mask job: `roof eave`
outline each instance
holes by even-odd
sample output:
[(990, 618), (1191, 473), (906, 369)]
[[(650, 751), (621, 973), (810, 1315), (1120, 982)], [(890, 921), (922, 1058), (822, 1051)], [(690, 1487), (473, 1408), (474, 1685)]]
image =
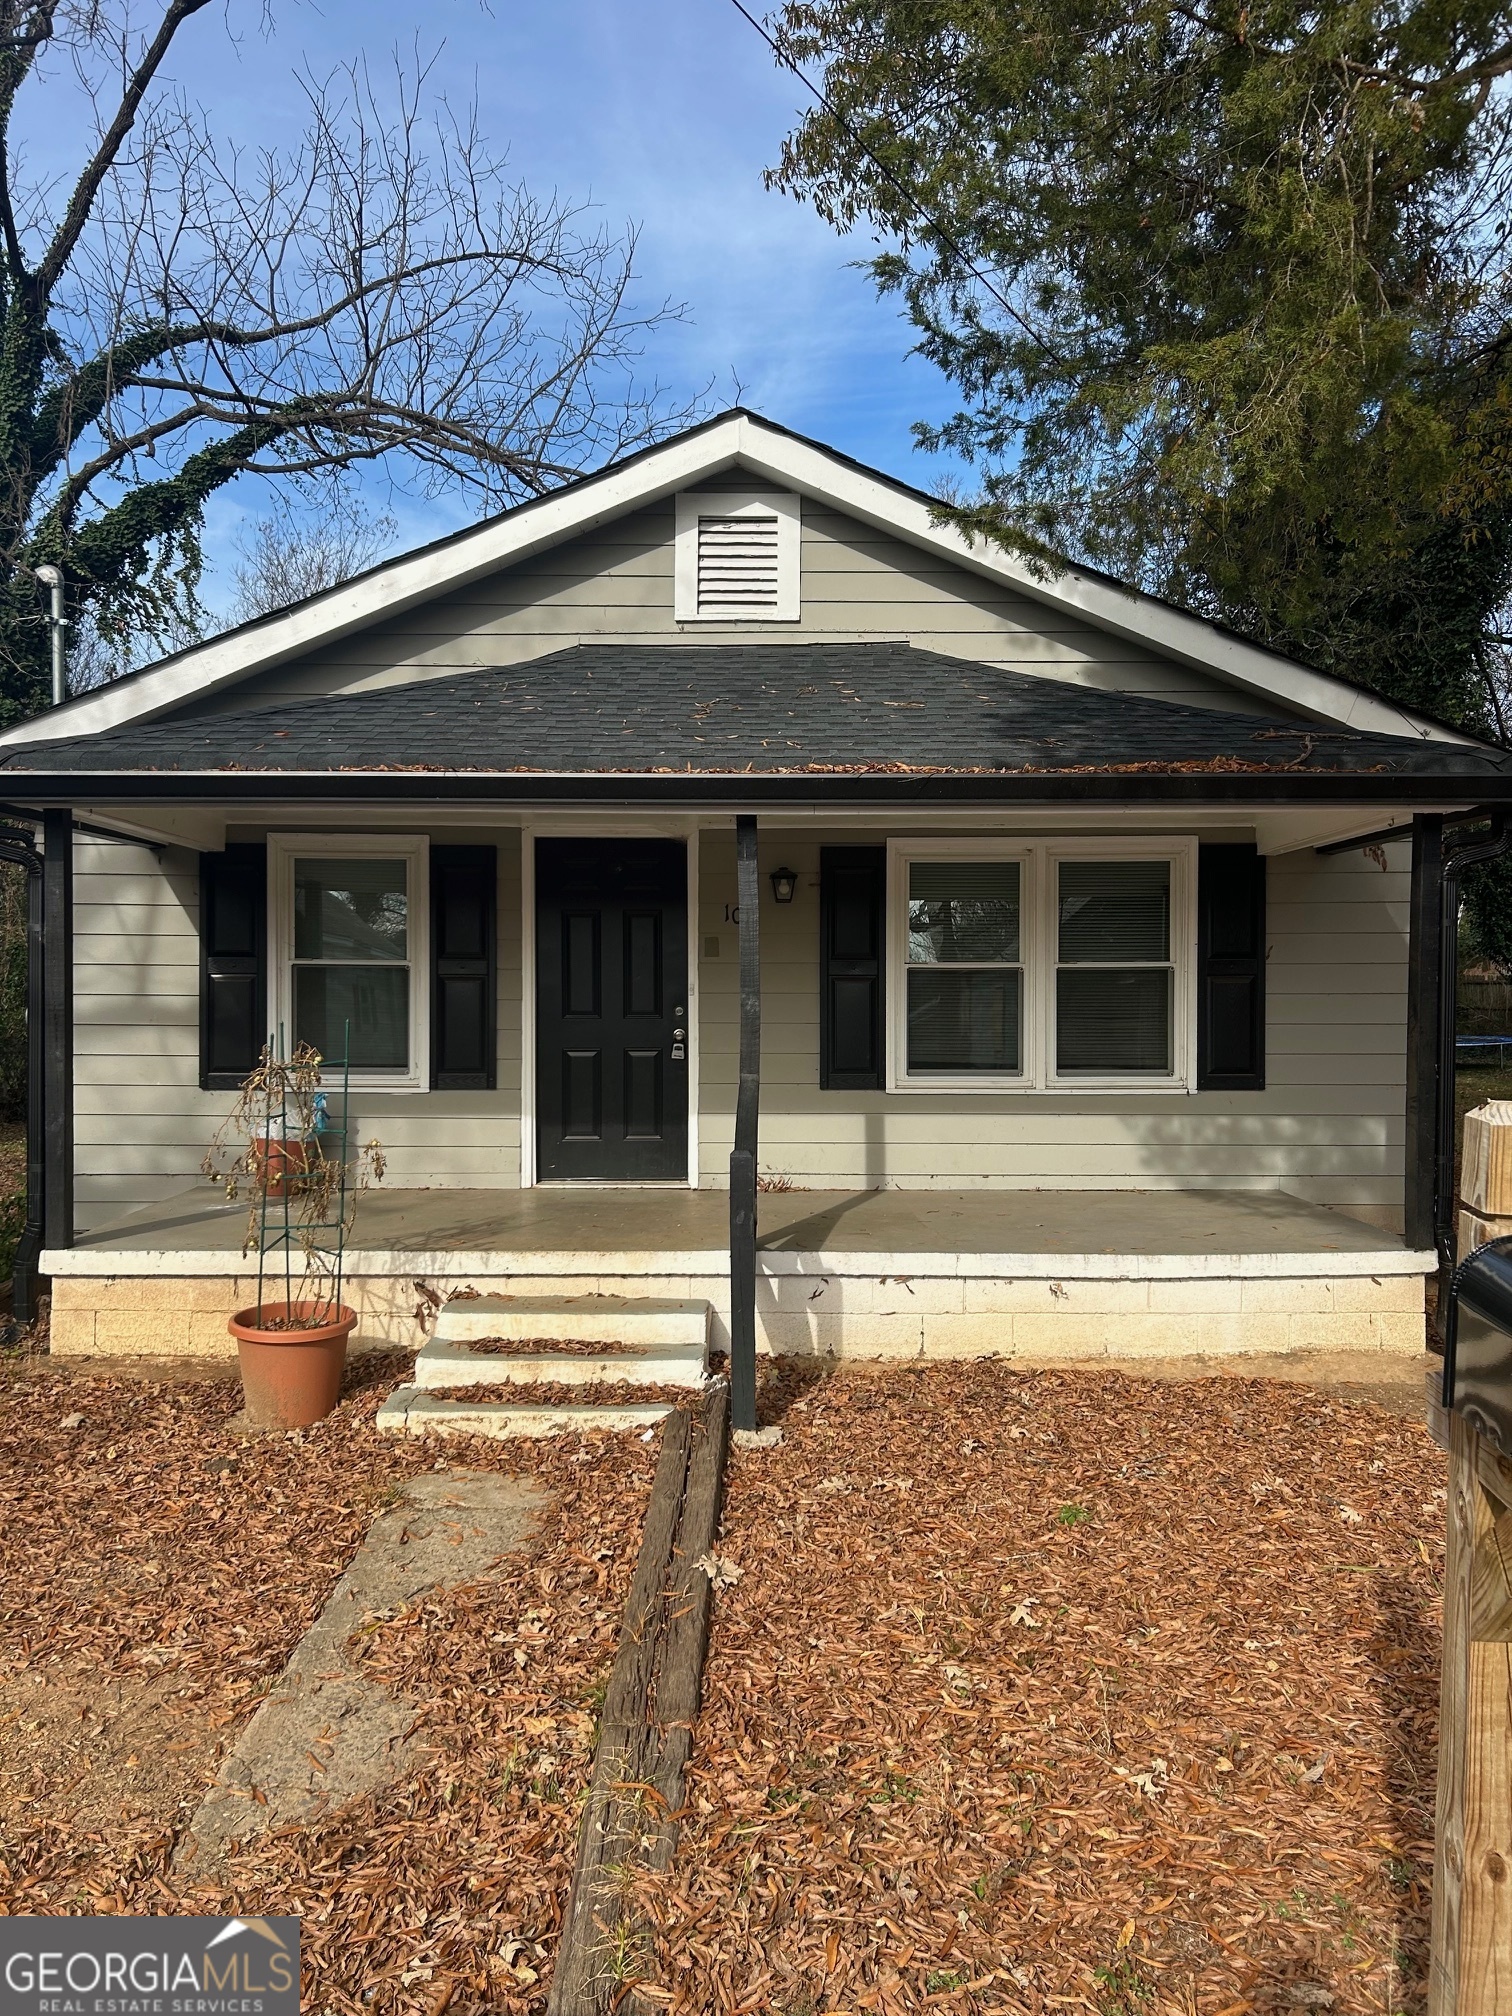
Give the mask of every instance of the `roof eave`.
[(1512, 804), (1512, 776), (1274, 771), (1081, 771), (1069, 773), (855, 772), (542, 773), (418, 772), (27, 772), (0, 768), (0, 798), (28, 808), (118, 805), (244, 805), (256, 803), (416, 806), (470, 804), (499, 807), (635, 804), (690, 811), (823, 801), (838, 804), (1042, 805), (1399, 803), (1431, 808)]

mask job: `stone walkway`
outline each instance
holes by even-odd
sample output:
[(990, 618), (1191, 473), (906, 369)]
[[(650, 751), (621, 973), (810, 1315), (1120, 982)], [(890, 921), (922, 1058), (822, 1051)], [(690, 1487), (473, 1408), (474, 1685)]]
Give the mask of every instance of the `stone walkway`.
[(401, 1609), (432, 1589), (449, 1588), (487, 1576), (527, 1542), (546, 1496), (537, 1485), (492, 1473), (444, 1469), (411, 1478), (399, 1502), (377, 1517), (353, 1562), (298, 1645), (279, 1681), (223, 1762), (218, 1778), (198, 1809), (177, 1855), (177, 1869), (191, 1879), (223, 1876), (231, 1846), (275, 1827), (316, 1817), (395, 1782), (411, 1769), (423, 1748), (415, 1705), (366, 1679), (351, 1655), (348, 1642), (368, 1618)]

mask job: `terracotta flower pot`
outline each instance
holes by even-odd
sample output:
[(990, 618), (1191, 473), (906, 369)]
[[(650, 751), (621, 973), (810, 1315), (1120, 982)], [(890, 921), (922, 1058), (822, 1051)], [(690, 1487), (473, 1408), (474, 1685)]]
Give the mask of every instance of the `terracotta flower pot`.
[(269, 1199), (279, 1199), (300, 1193), (305, 1187), (304, 1180), (317, 1153), (306, 1140), (259, 1136), (252, 1141), (253, 1162), (257, 1178)]
[[(342, 1305), (328, 1322), (315, 1320), (330, 1310), (328, 1303), (267, 1303), (240, 1311), (227, 1322), (231, 1334), (237, 1339), (247, 1418), (255, 1426), (291, 1429), (310, 1425), (328, 1415), (339, 1397), (348, 1339), (357, 1319), (354, 1311)], [(300, 1327), (282, 1327), (292, 1318)]]

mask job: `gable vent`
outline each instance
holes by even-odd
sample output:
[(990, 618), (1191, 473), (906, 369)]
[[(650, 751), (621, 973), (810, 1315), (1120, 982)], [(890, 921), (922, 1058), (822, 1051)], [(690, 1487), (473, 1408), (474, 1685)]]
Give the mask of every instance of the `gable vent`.
[(746, 625), (797, 622), (801, 615), (801, 498), (791, 492), (723, 489), (679, 493), (675, 503), (674, 613), (678, 622)]
[(697, 599), (699, 616), (759, 617), (776, 615), (779, 601), (779, 527), (776, 515), (699, 516), (697, 532)]

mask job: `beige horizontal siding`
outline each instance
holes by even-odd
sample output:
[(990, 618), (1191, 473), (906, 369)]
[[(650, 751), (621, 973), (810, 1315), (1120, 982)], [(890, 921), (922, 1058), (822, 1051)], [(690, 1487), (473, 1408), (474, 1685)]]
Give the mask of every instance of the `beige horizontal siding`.
[[(1268, 1086), (1262, 1093), (832, 1094), (818, 1091), (818, 837), (781, 836), (763, 843), (762, 881), (780, 861), (801, 871), (798, 900), (781, 909), (764, 900), (762, 1170), (807, 1187), (1274, 1187), (1392, 1224), (1401, 1212), (1405, 1024), (1406, 860), (1384, 873), (1364, 857), (1287, 856), (1269, 863)], [(230, 1097), (198, 1090), (197, 866), (192, 855), (91, 844), (79, 845), (76, 1127), (80, 1223), (90, 1225), (190, 1184)], [(521, 927), (518, 836), (506, 831), (499, 838), (499, 1089), (492, 1094), (353, 1094), (357, 1132), (382, 1139), (395, 1185), (513, 1187), (519, 1167)], [(716, 935), (721, 955), (700, 964), (701, 1181), (723, 1183), (731, 1134), (737, 1039), (737, 934), (723, 912), (735, 899), (733, 846), (722, 833), (701, 841), (699, 946)]]
[[(778, 863), (800, 870), (799, 894), (790, 908), (763, 902), (763, 1090), (760, 1167), (803, 1187), (891, 1184), (906, 1187), (1277, 1188), (1399, 1226), (1403, 1164), (1407, 881), (1405, 848), (1394, 848), (1388, 873), (1363, 856), (1288, 855), (1269, 862), (1267, 1087), (1263, 1092), (1176, 1094), (833, 1094), (818, 1089), (818, 838), (782, 836), (763, 843), (761, 887)], [(704, 1181), (723, 1181), (732, 1131), (738, 1010), (737, 962), (726, 955), (702, 966), (701, 1160)], [(720, 932), (722, 953), (734, 954), (735, 934), (723, 914), (734, 898), (734, 845), (712, 834), (703, 840), (700, 933)], [(832, 836), (853, 844), (867, 837), (852, 832)]]
[(202, 712), (219, 712), (373, 688), (493, 665), (518, 663), (581, 642), (820, 642), (829, 639), (902, 638), (922, 647), (1095, 687), (1240, 712), (1272, 712), (1217, 678), (1183, 666), (828, 510), (805, 506), (802, 542), (802, 618), (792, 624), (677, 624), (673, 612), (673, 504), (669, 499), (419, 607), (200, 703)]
[[(85, 1230), (191, 1185), (233, 1095), (199, 1090), (198, 863), (187, 851), (171, 850), (158, 859), (148, 849), (80, 841), (76, 849), (75, 1026), (75, 1125), (78, 1222)], [(392, 1185), (512, 1187), (519, 1179), (520, 962), (518, 834), (499, 833), (498, 1089), (491, 1093), (352, 1094), (352, 1115), (359, 1138), (382, 1140)], [(470, 838), (450, 829), (438, 839)]]

